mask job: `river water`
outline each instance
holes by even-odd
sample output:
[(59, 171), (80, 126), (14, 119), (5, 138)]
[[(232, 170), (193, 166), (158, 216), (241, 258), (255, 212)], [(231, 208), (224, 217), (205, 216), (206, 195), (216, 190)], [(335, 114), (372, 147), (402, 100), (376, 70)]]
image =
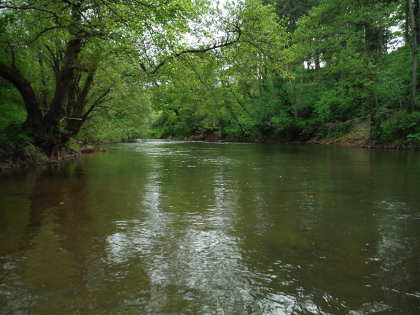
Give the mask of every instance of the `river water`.
[(420, 314), (420, 153), (371, 151), (355, 148), (314, 146), (158, 141), (111, 145), (106, 153), (96, 153), (65, 164), (0, 176), (0, 314), (374, 314)]

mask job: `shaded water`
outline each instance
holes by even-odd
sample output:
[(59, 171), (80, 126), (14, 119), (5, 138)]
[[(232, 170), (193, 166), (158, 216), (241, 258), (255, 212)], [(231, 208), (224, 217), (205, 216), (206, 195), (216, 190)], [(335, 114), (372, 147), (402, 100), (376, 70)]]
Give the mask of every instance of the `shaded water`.
[(153, 314), (157, 313), (206, 314), (412, 314), (420, 314), (420, 153), (386, 152), (337, 147), (147, 141), (139, 143), (112, 145), (108, 152), (91, 155), (59, 167), (41, 168), (27, 172), (0, 177), (0, 314)]

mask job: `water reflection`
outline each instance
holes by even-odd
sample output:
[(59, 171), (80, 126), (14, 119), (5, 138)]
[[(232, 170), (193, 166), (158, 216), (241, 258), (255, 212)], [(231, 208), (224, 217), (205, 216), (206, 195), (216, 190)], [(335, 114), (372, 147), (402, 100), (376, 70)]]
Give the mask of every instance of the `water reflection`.
[(420, 181), (420, 158), (409, 153), (394, 154), (366, 151), (357, 149), (239, 144), (188, 143), (162, 141), (110, 146), (109, 152), (90, 156), (60, 167), (40, 169), (14, 176), (2, 177), (0, 189), (0, 313), (56, 313), (150, 313), (283, 314), (373, 313), (408, 314), (420, 311), (420, 222), (419, 195), (414, 192)]

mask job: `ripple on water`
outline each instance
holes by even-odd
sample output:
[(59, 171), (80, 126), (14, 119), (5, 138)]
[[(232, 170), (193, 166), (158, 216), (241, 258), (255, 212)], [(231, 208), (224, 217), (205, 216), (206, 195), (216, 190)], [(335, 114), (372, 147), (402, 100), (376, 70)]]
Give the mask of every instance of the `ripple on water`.
[[(405, 164), (384, 153), (383, 159), (370, 158), (370, 151), (305, 146), (255, 145), (152, 140), (111, 146), (110, 151), (58, 167), (37, 170), (26, 177), (11, 178), (0, 182), (0, 313), (56, 314), (65, 309), (70, 313), (139, 314), (364, 314), (370, 313), (415, 314), (420, 310), (419, 251), (419, 178), (401, 171)], [(381, 167), (394, 164), (401, 167)]]

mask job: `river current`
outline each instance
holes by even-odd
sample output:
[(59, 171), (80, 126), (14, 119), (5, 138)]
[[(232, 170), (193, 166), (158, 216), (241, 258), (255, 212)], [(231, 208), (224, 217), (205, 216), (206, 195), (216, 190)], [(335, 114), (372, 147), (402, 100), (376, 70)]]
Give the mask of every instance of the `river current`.
[(329, 146), (193, 142), (140, 140), (136, 143), (109, 145), (107, 152), (91, 154), (65, 164), (9, 173), (0, 175), (0, 314), (420, 314), (420, 152), (371, 151), (362, 149)]

